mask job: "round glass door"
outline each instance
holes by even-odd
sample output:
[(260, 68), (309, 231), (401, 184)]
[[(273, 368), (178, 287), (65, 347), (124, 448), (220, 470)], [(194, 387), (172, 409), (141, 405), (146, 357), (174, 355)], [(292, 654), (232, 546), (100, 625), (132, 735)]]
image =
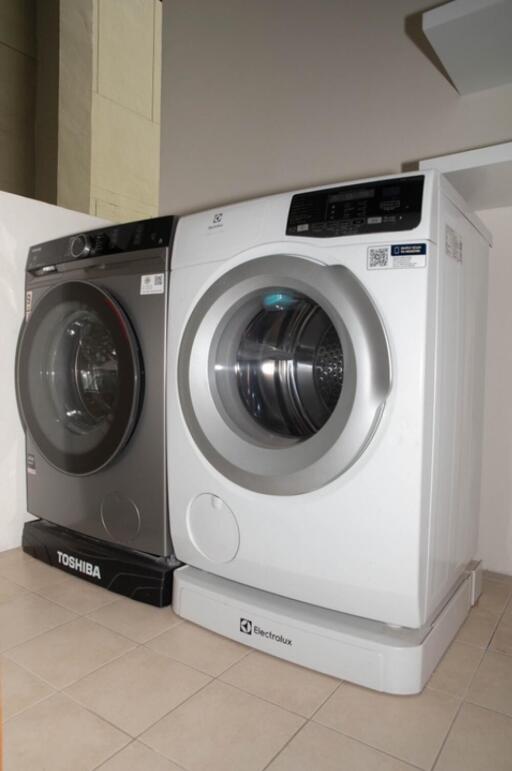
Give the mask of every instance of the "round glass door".
[(343, 351), (339, 337), (331, 320), (318, 304), (305, 295), (280, 288), (271, 288), (260, 293), (261, 306), (241, 333), (235, 364), (238, 388), (243, 404), (251, 416), (261, 427), (290, 439), (305, 440), (320, 430), (332, 414), (339, 400), (343, 383)]
[(70, 474), (83, 475), (94, 473), (109, 463), (126, 444), (137, 422), (141, 392), (141, 368), (138, 347), (129, 323), (120, 306), (101, 288), (85, 282), (68, 282), (50, 289), (36, 305), (21, 334), (17, 360), (17, 385), (20, 410), (24, 423), (44, 457), (55, 467)]
[(219, 472), (243, 487), (267, 494), (299, 494), (318, 489), (348, 469), (366, 448), (378, 425), (391, 384), (390, 358), (384, 327), (369, 295), (354, 274), (341, 265), (327, 266), (315, 261), (288, 255), (275, 255), (246, 262), (221, 276), (205, 293), (192, 312), (182, 336), (178, 364), (178, 386), (182, 412), (198, 449)]

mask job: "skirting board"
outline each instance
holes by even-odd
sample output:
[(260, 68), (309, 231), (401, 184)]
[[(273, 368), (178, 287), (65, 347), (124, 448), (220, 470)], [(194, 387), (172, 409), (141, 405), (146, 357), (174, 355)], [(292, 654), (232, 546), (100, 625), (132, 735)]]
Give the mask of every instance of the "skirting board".
[(220, 634), (261, 651), (329, 675), (389, 694), (414, 694), (421, 691), (464, 620), (474, 600), (481, 565), (475, 564), (462, 578), (437, 616), (428, 626), (418, 629), (392, 628), (385, 624), (320, 608), (239, 584), (188, 566), (177, 569), (174, 573), (173, 609), (179, 616)]

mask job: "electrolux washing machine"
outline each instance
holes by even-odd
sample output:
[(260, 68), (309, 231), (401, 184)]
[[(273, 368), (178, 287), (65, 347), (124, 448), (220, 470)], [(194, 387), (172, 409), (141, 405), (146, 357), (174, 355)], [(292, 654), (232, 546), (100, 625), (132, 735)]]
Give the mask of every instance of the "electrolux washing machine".
[(401, 694), (420, 690), (464, 618), (478, 590), (478, 572), (471, 563), (476, 550), (485, 345), (488, 233), (448, 182), (435, 171), (386, 177), (268, 197), (182, 218), (176, 231), (169, 325), (168, 433), (169, 481), (173, 494), (171, 529), (177, 556), (188, 565), (175, 573), (173, 608), (182, 616), (261, 650), (367, 686)]
[(26, 431), (28, 512), (40, 520), (24, 525), (23, 550), (58, 567), (133, 598), (159, 605), (170, 604), (171, 574), (177, 563), (173, 555), (168, 520), (165, 412), (166, 340), (170, 262), (175, 222), (171, 216), (109, 227), (37, 245), (30, 249), (26, 269), (26, 316), (19, 337), (16, 365), (16, 383), (20, 414)]

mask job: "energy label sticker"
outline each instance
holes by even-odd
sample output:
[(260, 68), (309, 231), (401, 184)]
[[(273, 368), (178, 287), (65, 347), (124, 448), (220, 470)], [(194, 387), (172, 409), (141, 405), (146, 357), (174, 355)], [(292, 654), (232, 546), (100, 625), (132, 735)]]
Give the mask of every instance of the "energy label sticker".
[(164, 281), (164, 273), (157, 274), (147, 274), (141, 276), (140, 294), (143, 295), (160, 294), (164, 293), (165, 284)]

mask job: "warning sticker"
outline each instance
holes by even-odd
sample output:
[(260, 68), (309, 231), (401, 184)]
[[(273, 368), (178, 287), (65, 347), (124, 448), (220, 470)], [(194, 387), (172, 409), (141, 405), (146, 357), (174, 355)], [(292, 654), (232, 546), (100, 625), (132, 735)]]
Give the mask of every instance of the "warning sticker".
[(140, 294), (143, 295), (156, 294), (160, 294), (164, 293), (165, 284), (164, 279), (165, 275), (163, 272), (158, 274), (147, 274), (141, 276)]
[(367, 266), (368, 269), (389, 269), (412, 268), (422, 268), (426, 266), (427, 246), (424, 242), (417, 244), (401, 244), (388, 246), (368, 247)]
[(26, 292), (25, 303), (25, 317), (27, 321), (32, 311), (32, 306), (33, 294), (31, 290), (30, 290)]

